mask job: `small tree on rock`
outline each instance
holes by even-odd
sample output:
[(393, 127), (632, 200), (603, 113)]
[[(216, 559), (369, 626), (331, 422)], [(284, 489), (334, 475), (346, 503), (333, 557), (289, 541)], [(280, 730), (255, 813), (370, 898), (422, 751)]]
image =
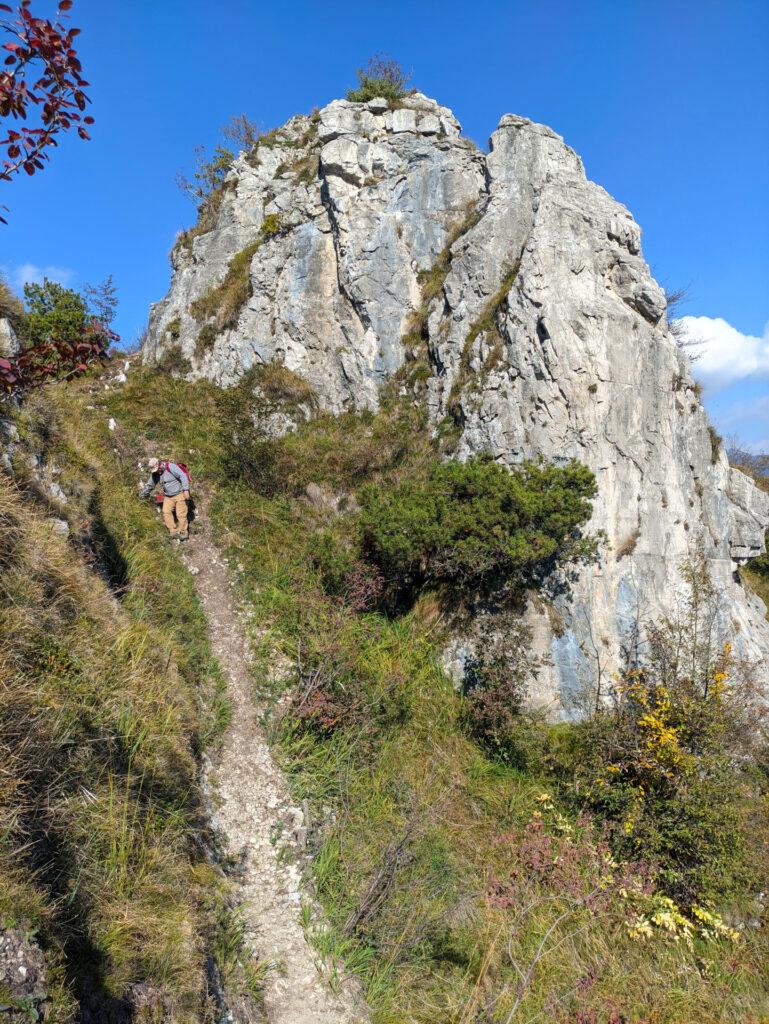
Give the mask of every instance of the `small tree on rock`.
[(372, 56), (364, 68), (357, 69), (358, 87), (347, 92), (347, 100), (354, 102), (367, 102), (372, 99), (380, 97), (392, 102), (402, 99), (406, 94), (411, 75), (407, 74), (399, 63), (382, 52)]

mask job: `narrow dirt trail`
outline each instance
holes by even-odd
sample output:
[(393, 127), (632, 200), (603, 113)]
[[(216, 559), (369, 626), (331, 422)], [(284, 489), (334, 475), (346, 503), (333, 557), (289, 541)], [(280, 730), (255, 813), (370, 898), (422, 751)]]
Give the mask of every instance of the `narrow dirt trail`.
[(205, 514), (196, 522), (190, 541), (182, 546), (182, 559), (194, 576), (197, 592), (206, 613), (211, 646), (226, 678), (232, 710), (231, 723), (224, 738), (223, 747), (209, 775), (215, 825), (226, 835), (228, 853), (239, 866), (237, 882), (248, 944), (259, 959), (275, 965), (267, 974), (264, 993), (269, 1024), (365, 1024), (369, 1016), (353, 984), (345, 985), (339, 994), (333, 993), (319, 972), (317, 957), (307, 942), (299, 917), (303, 898), (298, 839), (304, 824), (301, 809), (291, 805), (284, 777), (272, 757), (258, 719), (260, 710), (254, 699), (254, 684), (248, 668), (249, 649), (233, 592), (228, 567), (214, 544)]

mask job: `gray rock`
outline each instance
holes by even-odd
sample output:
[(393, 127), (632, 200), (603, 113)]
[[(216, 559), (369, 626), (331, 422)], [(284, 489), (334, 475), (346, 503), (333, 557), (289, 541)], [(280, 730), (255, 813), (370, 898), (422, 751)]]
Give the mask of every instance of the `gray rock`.
[(416, 111), (405, 108), (397, 109), (393, 112), (392, 123), (392, 132), (416, 132)]
[(0, 357), (7, 358), (14, 356), (19, 352), (20, 346), (17, 337), (9, 320), (4, 318), (0, 318)]
[(48, 521), (50, 525), (52, 533), (57, 536), (65, 537), (69, 536), (70, 530), (69, 524), (65, 520), (58, 518), (50, 518)]
[(11, 419), (0, 417), (0, 439), (4, 445), (14, 445), (19, 443), (19, 434), (17, 426)]
[[(296, 116), (278, 134), (278, 144), (258, 147), (255, 160), (236, 160), (214, 229), (173, 251), (173, 281), (167, 297), (153, 307), (143, 360), (150, 363), (177, 345), (193, 365), (193, 374), (229, 387), (253, 365), (278, 360), (310, 382), (325, 410), (377, 408), (380, 387), (408, 359), (411, 318), (421, 303), (420, 272), (429, 271), (457, 225), (467, 228), (452, 242), (450, 271), (428, 314), (429, 411), (435, 426), (451, 411), (462, 423), (459, 458), (484, 450), (508, 465), (533, 456), (584, 461), (595, 472), (599, 488), (591, 528), (608, 536), (600, 564), (579, 571), (568, 595), (554, 593), (552, 607), (561, 626), (555, 635), (549, 614), (531, 607), (527, 613), (537, 652), (551, 660), (538, 682), (537, 701), (568, 707), (598, 671), (610, 674), (620, 661), (621, 646), (640, 612), (647, 618), (670, 608), (678, 592), (681, 560), (702, 549), (726, 603), (724, 619), (742, 653), (755, 658), (769, 653), (769, 630), (762, 603), (744, 591), (736, 571), (741, 562), (763, 551), (769, 500), (711, 444), (711, 431), (689, 370), (668, 328), (664, 293), (651, 276), (641, 252), (641, 231), (629, 212), (586, 176), (580, 158), (553, 130), (511, 113), (501, 118), (486, 155), (463, 137), (453, 113), (419, 93), (406, 97), (399, 108), (337, 100), (322, 109), (316, 120)], [(284, 231), (260, 243), (251, 262), (252, 295), (237, 319), (205, 352), (195, 352), (200, 325), (189, 312), (192, 303), (222, 281), (233, 256), (256, 239), (265, 214), (279, 211)], [(276, 169), (316, 157), (318, 174), (310, 177)], [(475, 326), (491, 314), (496, 328), (482, 332)], [(178, 338), (168, 330), (179, 319)]]
[(33, 936), (23, 927), (3, 927), (0, 931), (0, 987), (2, 991), (0, 998), (0, 1013), (3, 1021), (9, 1024), (20, 1024), (39, 1017), (48, 998), (46, 965), (43, 953)]
[(62, 504), (67, 504), (68, 500), (67, 496), (61, 486), (57, 481), (53, 480), (47, 484), (47, 491), (52, 498)]

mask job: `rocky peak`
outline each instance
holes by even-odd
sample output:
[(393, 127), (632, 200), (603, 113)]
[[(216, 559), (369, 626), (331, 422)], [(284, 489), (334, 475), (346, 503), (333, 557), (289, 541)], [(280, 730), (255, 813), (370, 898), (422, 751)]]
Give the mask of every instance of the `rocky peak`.
[[(461, 427), (458, 456), (484, 450), (503, 463), (538, 455), (556, 461), (575, 457), (594, 469), (600, 490), (592, 525), (607, 534), (602, 564), (582, 571), (567, 597), (554, 593), (549, 613), (529, 609), (537, 643), (552, 665), (542, 676), (541, 700), (567, 701), (598, 672), (611, 672), (639, 616), (653, 615), (675, 598), (680, 561), (696, 550), (704, 551), (725, 598), (724, 613), (748, 655), (769, 652), (769, 630), (761, 603), (742, 588), (737, 563), (762, 551), (769, 514), (769, 498), (729, 465), (667, 322), (665, 296), (643, 260), (640, 229), (626, 209), (586, 177), (581, 160), (553, 130), (510, 113), (501, 118), (486, 155), (463, 136), (451, 111), (417, 92), (393, 109), (384, 101), (334, 101), (312, 116), (297, 116), (238, 158), (207, 222), (179, 237), (172, 258), (174, 273), (169, 295), (153, 307), (144, 359), (153, 362), (175, 348), (190, 361), (192, 373), (228, 386), (254, 364), (278, 360), (310, 382), (322, 407), (332, 412), (377, 405), (380, 386), (417, 353), (429, 366), (428, 402), (433, 425), (448, 415)], [(236, 279), (242, 273), (242, 306), (221, 308)]]

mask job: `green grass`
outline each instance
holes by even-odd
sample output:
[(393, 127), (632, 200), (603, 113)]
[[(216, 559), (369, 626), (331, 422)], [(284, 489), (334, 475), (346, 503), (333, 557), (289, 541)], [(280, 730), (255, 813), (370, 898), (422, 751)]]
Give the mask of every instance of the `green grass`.
[[(210, 511), (222, 543), (239, 567), (241, 596), (253, 613), (260, 657), (256, 661), (255, 692), (276, 697), (276, 681), (269, 676), (270, 650), (283, 652), (302, 672), (299, 687), (317, 677), (336, 703), (324, 720), (294, 712), (269, 716), (268, 725), (295, 799), (309, 801), (313, 877), (328, 923), (305, 921), (333, 976), (341, 961), (361, 978), (376, 1024), (502, 1022), (510, 1018), (522, 971), (537, 961), (513, 1020), (606, 1021), (612, 1019), (670, 1024), (692, 1019), (708, 1024), (738, 1020), (760, 1022), (769, 1014), (769, 999), (761, 965), (767, 953), (764, 932), (749, 932), (739, 943), (695, 941), (692, 949), (658, 935), (644, 942), (627, 934), (628, 907), (617, 896), (601, 914), (569, 906), (567, 893), (525, 870), (517, 844), (499, 840), (513, 829), (525, 835), (542, 793), (554, 790), (546, 756), (539, 768), (524, 772), (495, 761), (465, 734), (463, 702), (438, 665), (448, 625), (439, 598), (424, 594), (409, 613), (393, 619), (375, 612), (357, 612), (325, 594), (312, 560), (313, 536), (328, 530), (342, 542), (352, 525), (348, 514), (308, 502), (302, 494), (308, 482), (317, 483), (344, 503), (363, 482), (380, 481), (383, 485), (418, 474), (436, 449), (408, 412), (389, 403), (379, 415), (316, 416), (283, 443), (287, 479), (270, 497), (225, 473), (218, 395), (209, 385), (160, 380), (140, 373), (120, 392), (105, 397), (106, 409), (126, 428), (154, 438), (168, 451), (191, 450), (190, 467), (210, 482), (214, 498)], [(532, 900), (517, 911), (496, 906), (486, 897), (495, 880), (521, 876), (531, 888)], [(552, 726), (543, 730), (545, 750), (569, 747), (568, 728)], [(162, 417), (163, 408), (184, 410), (171, 424)], [(560, 838), (565, 854), (582, 849)]]
[(206, 861), (200, 843), (207, 832), (198, 785), (200, 753), (218, 742), (229, 716), (222, 678), (208, 646), (206, 622), (190, 577), (164, 541), (154, 510), (137, 499), (134, 460), (107, 429), (102, 409), (85, 409), (101, 400), (98, 380), (92, 393), (87, 383), (51, 389), (28, 400), (17, 418), (25, 447), (57, 463), (70, 502), (63, 508), (72, 529), (69, 542), (51, 534), (48, 503), (33, 478), (20, 478), (18, 489), (0, 477), (0, 628), (5, 636), (0, 662), (0, 687), (3, 693), (0, 775), (11, 784), (0, 784), (0, 919), (37, 931), (51, 974), (52, 1019), (67, 1021), (79, 999), (125, 998), (131, 985), (146, 982), (153, 991), (153, 1012), (174, 1023), (209, 1020), (205, 954), (216, 949), (233, 921), (225, 879)]

